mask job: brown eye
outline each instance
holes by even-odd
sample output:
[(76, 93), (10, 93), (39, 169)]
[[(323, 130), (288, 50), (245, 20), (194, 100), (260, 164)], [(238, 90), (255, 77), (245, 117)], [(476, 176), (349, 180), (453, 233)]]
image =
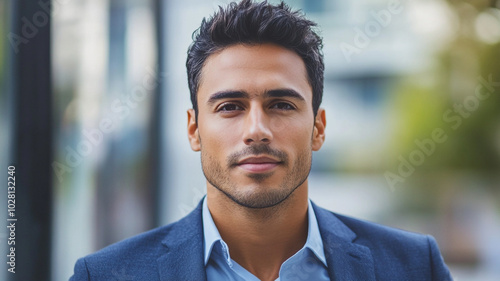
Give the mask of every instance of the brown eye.
[(222, 106), (216, 111), (221, 112), (226, 112), (231, 111), (242, 110), (242, 107), (239, 106), (235, 104), (226, 104)]
[(274, 104), (271, 108), (282, 110), (293, 110), (295, 109), (291, 104), (283, 102), (279, 102), (279, 103)]

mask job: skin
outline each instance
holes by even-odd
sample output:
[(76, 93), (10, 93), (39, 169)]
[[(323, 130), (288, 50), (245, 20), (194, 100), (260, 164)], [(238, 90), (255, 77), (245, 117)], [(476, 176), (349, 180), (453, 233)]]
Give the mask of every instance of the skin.
[(245, 45), (237, 44), (226, 48), (208, 57), (203, 68), (198, 93), (198, 123), (193, 109), (188, 110), (188, 137), (193, 151), (201, 151), (202, 168), (207, 180), (207, 201), (209, 210), (222, 237), (228, 245), (231, 258), (261, 280), (274, 280), (278, 277), (281, 264), (304, 246), (307, 237), (308, 177), (311, 165), (312, 151), (320, 150), (325, 138), (324, 132), (326, 124), (325, 112), (321, 107), (315, 117), (312, 108), (312, 89), (308, 81), (306, 69), (302, 59), (294, 52), (274, 44)]

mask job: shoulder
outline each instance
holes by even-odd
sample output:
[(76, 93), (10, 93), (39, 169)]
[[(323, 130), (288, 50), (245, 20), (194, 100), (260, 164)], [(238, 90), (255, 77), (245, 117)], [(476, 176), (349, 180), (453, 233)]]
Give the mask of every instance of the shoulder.
[(355, 243), (368, 247), (372, 254), (374, 260), (381, 260), (394, 266), (398, 266), (402, 268), (408, 267), (417, 268), (418, 265), (422, 265), (424, 269), (428, 270), (430, 265), (443, 262), (435, 240), (432, 236), (408, 231), (350, 217), (336, 214), (339, 219), (356, 234)]
[(356, 241), (357, 243), (369, 245), (374, 244), (386, 248), (390, 248), (394, 247), (400, 249), (400, 246), (412, 247), (419, 248), (428, 246), (428, 240), (430, 236), (383, 225), (376, 223), (355, 218), (338, 214), (332, 213), (356, 234)]
[[(133, 280), (140, 275), (142, 278), (149, 275), (149, 273), (156, 272), (156, 260), (159, 256), (163, 247), (161, 242), (169, 231), (173, 224), (154, 229), (108, 246), (96, 252), (79, 259), (76, 263), (71, 281), (90, 280)], [(134, 277), (129, 272), (133, 272)]]
[(162, 249), (161, 241), (166, 237), (169, 231), (175, 224), (175, 223), (160, 227), (140, 234), (113, 244), (106, 247), (94, 253), (87, 256), (87, 260), (92, 260), (97, 262), (102, 261), (118, 259), (122, 262), (128, 259), (132, 259), (137, 262), (145, 258), (145, 256), (140, 254), (148, 253), (148, 256), (153, 256)]
[(322, 234), (339, 236), (355, 244), (368, 248), (371, 254), (378, 276), (386, 277), (385, 274), (396, 276), (400, 274), (407, 276), (412, 273), (418, 276), (428, 276), (427, 280), (451, 280), (450, 274), (439, 251), (436, 241), (432, 236), (408, 231), (387, 226), (343, 215), (337, 214), (321, 208), (317, 208), (318, 222), (323, 230)]
[(327, 232), (332, 232), (348, 240), (352, 240), (356, 243), (368, 246), (373, 246), (386, 248), (389, 247), (406, 245), (405, 246), (413, 245), (418, 248), (428, 246), (428, 240), (430, 236), (387, 226), (372, 222), (335, 213), (320, 207), (315, 206), (315, 210), (320, 228)]
[(178, 221), (140, 234), (113, 244), (106, 247), (96, 252), (79, 259), (75, 265), (73, 278), (71, 277), (70, 281), (91, 280), (137, 280), (133, 278), (138, 278), (142, 280), (157, 280), (158, 276), (158, 265), (157, 260), (169, 250), (167, 245), (174, 245), (184, 239), (185, 233), (202, 227), (198, 225), (201, 220), (201, 214), (198, 207), (192, 213)]

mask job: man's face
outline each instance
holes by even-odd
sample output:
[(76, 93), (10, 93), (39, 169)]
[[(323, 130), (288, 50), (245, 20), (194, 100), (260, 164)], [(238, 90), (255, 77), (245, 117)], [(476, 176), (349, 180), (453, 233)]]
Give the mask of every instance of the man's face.
[(307, 73), (302, 59), (293, 51), (271, 44), (260, 45), (236, 45), (228, 47), (208, 57), (203, 68), (197, 97), (199, 114), (197, 123), (192, 109), (188, 111), (188, 133), (192, 149), (201, 152), (202, 168), (208, 183), (242, 206), (253, 208), (263, 208), (277, 205), (289, 197), (295, 189), (305, 183), (311, 167), (312, 150), (319, 150), (324, 140), (325, 115), (323, 109), (319, 110), (315, 119), (312, 108), (312, 90), (307, 78)]

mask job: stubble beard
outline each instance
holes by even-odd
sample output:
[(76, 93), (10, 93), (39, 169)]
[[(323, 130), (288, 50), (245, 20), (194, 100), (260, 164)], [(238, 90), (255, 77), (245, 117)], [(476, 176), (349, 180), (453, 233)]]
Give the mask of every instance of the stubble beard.
[[(284, 162), (278, 164), (285, 168), (289, 167), (290, 163), (287, 155), (283, 152), (270, 148), (266, 145), (259, 145), (261, 146), (249, 147), (244, 151), (230, 155), (226, 160), (225, 168), (211, 156), (202, 150), (201, 154), (202, 170), (208, 182), (234, 202), (243, 207), (254, 209), (263, 209), (277, 206), (284, 203), (293, 194), (295, 190), (305, 182), (310, 172), (312, 159), (312, 152), (305, 150), (299, 155), (294, 164), (288, 171), (277, 189), (275, 186), (259, 186), (256, 193), (254, 188), (245, 190), (238, 183), (231, 180), (229, 175), (232, 170), (237, 169), (235, 161), (245, 155), (255, 155), (264, 153), (272, 156), (276, 156)], [(252, 174), (246, 175), (258, 184), (266, 185), (265, 180), (272, 176), (274, 172), (259, 174)]]

